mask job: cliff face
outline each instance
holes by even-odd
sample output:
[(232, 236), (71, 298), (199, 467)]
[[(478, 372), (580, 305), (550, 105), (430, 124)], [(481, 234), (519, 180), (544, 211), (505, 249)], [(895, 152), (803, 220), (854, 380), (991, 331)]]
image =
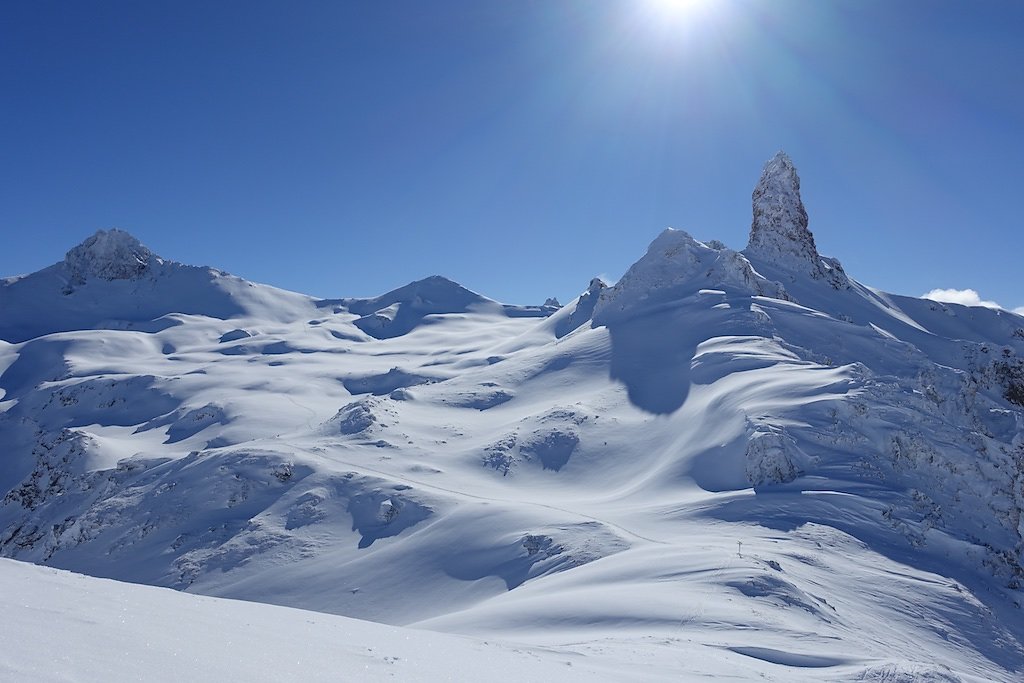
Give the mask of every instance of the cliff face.
[(823, 275), (813, 235), (808, 228), (809, 220), (800, 195), (800, 180), (793, 162), (785, 153), (780, 150), (765, 166), (752, 195), (753, 219), (746, 254), (818, 278)]
[(780, 151), (766, 163), (752, 196), (753, 217), (748, 244), (743, 253), (756, 263), (766, 263), (795, 277), (809, 277), (815, 280), (826, 280), (837, 289), (848, 287), (850, 283), (837, 259), (823, 257), (818, 253), (814, 237), (809, 228), (809, 219), (801, 197), (800, 180), (793, 162), (784, 152)]

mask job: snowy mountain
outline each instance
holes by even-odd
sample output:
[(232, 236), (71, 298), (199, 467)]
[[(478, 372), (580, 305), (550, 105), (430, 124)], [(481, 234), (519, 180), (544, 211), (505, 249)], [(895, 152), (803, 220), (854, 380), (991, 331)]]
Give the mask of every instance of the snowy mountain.
[(182, 316), (193, 315), (221, 319), (248, 317), (294, 320), (313, 315), (313, 298), (252, 283), (210, 268), (189, 266), (159, 258), (127, 232), (116, 229), (98, 232), (68, 252), (63, 261), (30, 275), (0, 280), (0, 339), (18, 343), (55, 333), (89, 329), (136, 329), (151, 332), (182, 323)]
[(159, 258), (122, 231), (98, 232), (52, 267), (0, 284), (0, 555), (91, 575), (504, 641), (622, 664), (607, 677), (809, 680), (1015, 681), (1024, 675), (1024, 621), (1020, 608), (1024, 566), (1024, 318), (1007, 312), (891, 295), (860, 284), (816, 250), (793, 162), (781, 153), (768, 162), (754, 191), (750, 243), (742, 252), (667, 229), (613, 287), (596, 280), (573, 302), (532, 307), (502, 305), (441, 277), (427, 278), (372, 299), (318, 300)]
[(332, 308), (336, 314), (345, 311), (361, 316), (352, 323), (368, 335), (378, 339), (388, 339), (407, 334), (420, 325), (429, 324), (438, 319), (430, 317), (442, 314), (462, 314), (487, 311), (512, 317), (546, 317), (559, 307), (550, 300), (542, 306), (515, 306), (500, 304), (467, 289), (452, 281), (440, 276), (431, 276), (371, 299), (354, 299), (326, 300), (318, 302), (320, 308)]

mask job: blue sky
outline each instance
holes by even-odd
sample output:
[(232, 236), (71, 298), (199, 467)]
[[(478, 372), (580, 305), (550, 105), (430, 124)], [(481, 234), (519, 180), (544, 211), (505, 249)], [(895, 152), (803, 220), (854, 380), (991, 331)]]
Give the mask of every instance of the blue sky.
[(889, 291), (918, 295), (934, 288), (972, 289), (1008, 307), (1024, 306), (1020, 194), (1024, 179), (1024, 4), (1016, 0), (691, 0), (689, 9), (667, 14), (656, 0), (382, 0), (314, 2), (60, 2), (11, 0), (0, 6), (0, 275), (45, 267), (98, 228), (122, 227), (167, 258), (222, 268), (256, 281), (322, 296), (372, 295), (436, 272), (500, 300), (528, 303), (580, 293), (594, 274), (617, 278), (666, 225), (742, 249), (750, 225), (750, 194), (764, 161), (781, 147), (795, 160), (819, 250), (840, 259), (852, 277)]

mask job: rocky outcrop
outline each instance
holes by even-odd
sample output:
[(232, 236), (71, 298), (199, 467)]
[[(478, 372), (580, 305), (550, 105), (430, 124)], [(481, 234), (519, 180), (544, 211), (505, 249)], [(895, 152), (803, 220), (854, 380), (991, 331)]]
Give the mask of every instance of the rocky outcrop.
[(108, 231), (100, 230), (80, 244), (67, 252), (64, 262), (73, 284), (82, 284), (93, 277), (108, 281), (136, 279), (145, 274), (153, 263), (162, 261), (132, 235), (119, 229), (112, 229)]
[(578, 298), (572, 310), (567, 316), (558, 320), (555, 329), (555, 336), (559, 338), (563, 337), (574, 331), (592, 319), (593, 313), (602, 292), (608, 287), (600, 278), (592, 278), (587, 290)]
[(752, 195), (753, 218), (748, 244), (744, 252), (752, 260), (765, 262), (798, 275), (805, 275), (817, 280), (827, 280), (837, 288), (849, 286), (849, 282), (840, 264), (834, 259), (823, 259), (818, 253), (813, 235), (809, 228), (809, 219), (800, 194), (800, 180), (793, 162), (785, 152), (779, 151), (765, 166)]

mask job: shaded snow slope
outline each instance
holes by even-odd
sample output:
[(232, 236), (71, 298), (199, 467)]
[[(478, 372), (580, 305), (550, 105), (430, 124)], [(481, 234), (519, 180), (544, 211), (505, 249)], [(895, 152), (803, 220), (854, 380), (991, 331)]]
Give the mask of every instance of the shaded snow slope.
[[(1024, 665), (1021, 587), (1024, 575), (1024, 318), (1009, 313), (885, 294), (858, 283), (802, 239), (798, 182), (788, 160), (774, 159), (755, 193), (756, 240), (743, 253), (667, 229), (613, 287), (596, 280), (578, 299), (557, 310), (506, 307), (437, 277), (370, 299), (311, 300), (203, 271), (242, 313), (167, 311), (171, 324), (85, 325), (0, 344), (0, 553), (8, 557), (194, 593), (268, 602), (385, 622), (501, 638), (637, 663), (711, 677), (724, 660), (740, 679), (1019, 681)], [(121, 280), (91, 276), (69, 296), (50, 288), (64, 266), (9, 283), (40, 299), (41, 321), (79, 291), (116, 292), (151, 281), (118, 305), (182, 307), (159, 283), (193, 270), (164, 263), (127, 249), (146, 272)]]

